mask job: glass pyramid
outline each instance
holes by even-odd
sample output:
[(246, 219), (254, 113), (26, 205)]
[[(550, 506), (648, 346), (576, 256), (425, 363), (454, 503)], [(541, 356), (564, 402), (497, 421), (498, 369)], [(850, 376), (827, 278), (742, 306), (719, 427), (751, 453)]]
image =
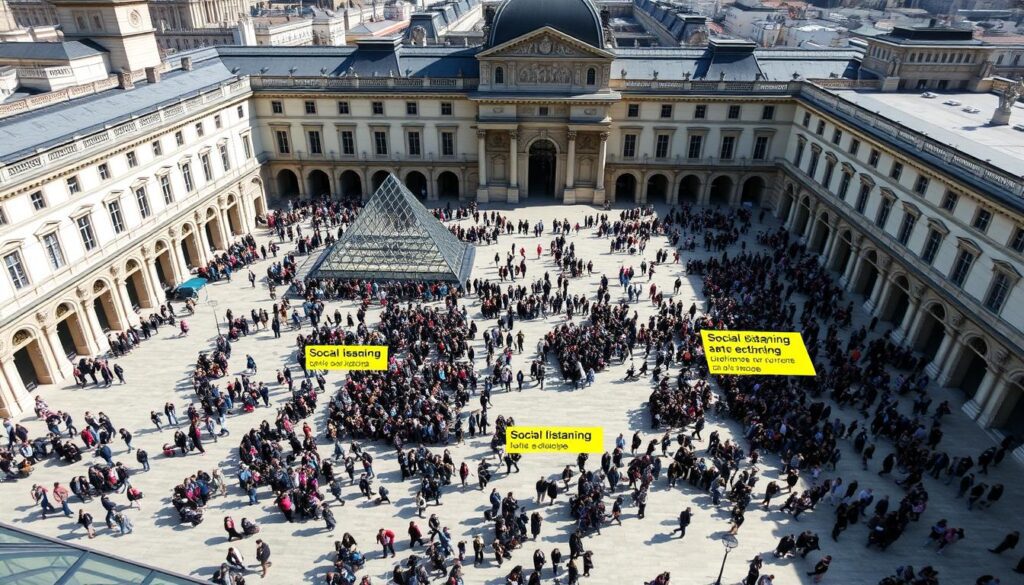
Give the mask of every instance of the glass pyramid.
[(474, 246), (461, 241), (444, 226), (393, 174), (389, 174), (364, 207), (356, 219), (339, 239), (322, 253), (309, 272), (309, 277), (332, 279), (371, 279), (379, 281), (433, 281), (466, 282), (469, 278), (475, 253)]

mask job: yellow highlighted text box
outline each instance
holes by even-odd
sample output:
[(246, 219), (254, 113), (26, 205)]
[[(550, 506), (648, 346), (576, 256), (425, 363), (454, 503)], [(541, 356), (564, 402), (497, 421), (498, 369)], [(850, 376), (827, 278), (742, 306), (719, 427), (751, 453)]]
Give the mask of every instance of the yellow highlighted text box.
[(507, 453), (604, 453), (603, 427), (553, 426), (513, 426), (505, 428), (506, 448)]
[(363, 370), (380, 371), (387, 370), (388, 364), (388, 346), (351, 345), (347, 346), (323, 345), (308, 345), (305, 349), (305, 368), (311, 370)]
[(816, 372), (800, 333), (793, 332), (722, 331), (705, 329), (701, 331), (705, 356), (710, 373), (718, 375), (769, 375), (814, 376)]

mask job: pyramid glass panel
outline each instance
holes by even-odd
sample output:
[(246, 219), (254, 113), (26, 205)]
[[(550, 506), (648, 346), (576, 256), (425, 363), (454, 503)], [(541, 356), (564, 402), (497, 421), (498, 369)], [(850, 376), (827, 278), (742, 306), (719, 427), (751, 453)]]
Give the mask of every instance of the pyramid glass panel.
[(433, 281), (465, 282), (469, 277), (475, 252), (473, 245), (461, 241), (444, 226), (393, 174), (389, 174), (345, 233), (316, 260), (308, 275), (313, 278)]

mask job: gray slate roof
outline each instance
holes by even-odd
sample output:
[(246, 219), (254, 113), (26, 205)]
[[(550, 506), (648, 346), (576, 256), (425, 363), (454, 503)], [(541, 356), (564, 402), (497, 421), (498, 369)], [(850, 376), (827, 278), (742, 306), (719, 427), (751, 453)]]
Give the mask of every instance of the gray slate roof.
[(66, 42), (20, 42), (0, 43), (0, 59), (50, 60), (61, 61), (67, 61), (102, 54), (107, 52), (103, 47), (90, 41), (68, 41)]

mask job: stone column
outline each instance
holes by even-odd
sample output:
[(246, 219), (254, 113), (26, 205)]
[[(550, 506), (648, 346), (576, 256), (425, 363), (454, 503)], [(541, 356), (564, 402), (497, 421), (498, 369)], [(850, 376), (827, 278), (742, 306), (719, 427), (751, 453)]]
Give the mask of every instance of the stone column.
[(913, 296), (908, 291), (908, 306), (900, 322), (891, 335), (891, 338), (895, 344), (910, 340), (909, 335), (913, 324), (917, 321), (920, 306), (919, 297)]
[(0, 386), (0, 415), (7, 417), (17, 416), (30, 409), (32, 401), (16, 368), (13, 354), (8, 354), (0, 357), (0, 372), (4, 381)]
[(607, 141), (609, 136), (609, 132), (600, 132), (600, 143), (598, 163), (596, 171), (596, 184), (594, 202), (596, 204), (601, 204), (605, 203), (606, 199), (605, 187), (604, 183), (605, 177), (605, 171), (607, 156)]
[(816, 216), (816, 212), (818, 205), (812, 200), (809, 207), (809, 212), (808, 221), (803, 231), (802, 236), (804, 238), (805, 242), (809, 244), (811, 240), (811, 236), (814, 232), (818, 221)]
[(992, 363), (988, 368), (974, 396), (961, 407), (963, 411), (976, 420), (983, 426), (987, 426), (992, 423), (1005, 399), (1007, 387), (1004, 378), (1004, 369), (1001, 363)]
[(886, 259), (879, 262), (883, 265), (878, 268), (878, 274), (873, 285), (872, 290), (864, 305), (865, 310), (874, 315), (888, 292), (891, 283), (888, 279), (889, 269), (888, 270), (890, 260)]
[(518, 128), (509, 132), (510, 142), (510, 155), (509, 159), (510, 163), (509, 167), (510, 171), (509, 187), (507, 197), (508, 202), (514, 203), (519, 201), (518, 174)]
[(477, 201), (481, 203), (489, 202), (489, 198), (487, 184), (487, 172), (486, 168), (487, 164), (486, 155), (486, 130), (477, 130), (478, 144), (478, 178)]
[(143, 247), (143, 257), (144, 263), (143, 270), (151, 295), (151, 299), (156, 301), (156, 307), (164, 302), (165, 297), (162, 284), (159, 277), (156, 266), (156, 260), (147, 247)]
[(92, 338), (93, 343), (90, 348), (96, 350), (96, 355), (100, 355), (108, 351), (110, 347), (109, 341), (103, 331), (96, 314), (92, 296), (85, 288), (79, 287), (75, 290), (79, 298), (82, 310), (81, 314), (84, 318), (83, 326), (86, 330), (86, 334)]
[(112, 294), (112, 300), (124, 328), (126, 329), (130, 326), (138, 325), (139, 321), (139, 317), (135, 312), (128, 294), (126, 284), (124, 277), (112, 270), (114, 287)]
[(830, 238), (826, 245), (826, 249), (823, 254), (825, 258), (824, 265), (827, 269), (830, 269), (838, 250), (838, 244), (840, 236), (838, 228), (838, 225), (830, 227)]
[(73, 367), (66, 355), (57, 333), (56, 325), (51, 324), (41, 325), (42, 334), (46, 339), (45, 343), (50, 352), (42, 351), (44, 359), (49, 358), (52, 367), (51, 371), (57, 374), (54, 378), (64, 379), (70, 377), (73, 372)]
[(952, 373), (952, 369), (958, 360), (957, 350), (962, 350), (961, 344), (959, 339), (960, 333), (958, 329), (953, 327), (944, 326), (945, 335), (938, 351), (933, 361), (926, 366), (926, 372), (935, 378), (936, 382), (940, 387), (944, 387), (947, 383)]
[(859, 266), (859, 259), (860, 246), (852, 243), (850, 256), (847, 261), (847, 265), (844, 269), (843, 275), (839, 282), (848, 290), (851, 282), (853, 281), (853, 276)]
[(568, 140), (568, 145), (566, 161), (566, 185), (563, 196), (563, 204), (575, 204), (575, 189), (574, 185), (575, 165), (575, 152), (577, 131), (569, 130), (567, 134)]
[(798, 209), (800, 206), (798, 199), (794, 196), (784, 224), (785, 229), (788, 231), (792, 229)]

